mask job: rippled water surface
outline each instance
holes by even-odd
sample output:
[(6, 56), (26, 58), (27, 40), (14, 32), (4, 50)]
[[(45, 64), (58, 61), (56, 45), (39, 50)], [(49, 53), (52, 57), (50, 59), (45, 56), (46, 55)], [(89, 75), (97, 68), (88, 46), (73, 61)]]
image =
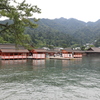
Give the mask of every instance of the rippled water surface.
[(44, 60), (4, 60), (0, 61), (0, 100), (100, 100), (100, 56), (98, 57), (83, 57), (82, 59), (70, 60), (52, 60), (48, 59)]

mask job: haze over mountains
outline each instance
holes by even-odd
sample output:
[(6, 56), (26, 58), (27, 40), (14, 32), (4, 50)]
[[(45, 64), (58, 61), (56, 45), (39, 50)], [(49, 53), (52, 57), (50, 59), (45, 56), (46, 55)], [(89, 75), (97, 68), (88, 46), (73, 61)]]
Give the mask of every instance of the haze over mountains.
[[(95, 22), (86, 22), (88, 23), (72, 18), (68, 19), (62, 18), (58, 18), (60, 19), (52, 19), (54, 20), (46, 19), (41, 19), (36, 23), (39, 25), (38, 28), (34, 29), (30, 28), (27, 28), (26, 33), (30, 35), (32, 40), (35, 45), (43, 46), (44, 45), (51, 45), (60, 46), (65, 45), (70, 46), (76, 44), (80, 44), (91, 43), (98, 39), (99, 37), (100, 39), (100, 20), (99, 20)], [(32, 19), (29, 20), (33, 21)]]

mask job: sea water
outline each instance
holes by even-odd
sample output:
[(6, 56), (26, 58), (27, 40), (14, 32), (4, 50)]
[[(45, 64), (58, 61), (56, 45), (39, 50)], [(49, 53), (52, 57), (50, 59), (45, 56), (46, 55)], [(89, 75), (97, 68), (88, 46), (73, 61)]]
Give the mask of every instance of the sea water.
[(87, 57), (80, 58), (73, 60), (57, 60), (53, 59), (39, 60), (0, 60), (0, 100), (100, 100), (100, 56), (85, 56)]

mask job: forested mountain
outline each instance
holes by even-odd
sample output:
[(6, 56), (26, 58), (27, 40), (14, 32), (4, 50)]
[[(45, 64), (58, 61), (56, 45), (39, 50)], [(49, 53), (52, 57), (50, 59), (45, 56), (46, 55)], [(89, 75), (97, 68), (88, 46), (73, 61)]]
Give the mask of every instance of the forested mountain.
[[(52, 40), (53, 41), (49, 43), (54, 45), (55, 44), (57, 45), (55, 46), (61, 45), (63, 44), (64, 46), (67, 42), (67, 46), (69, 46), (75, 44), (81, 44), (90, 43), (88, 42), (92, 43), (100, 37), (100, 20), (99, 20), (95, 22), (87, 22), (87, 23), (76, 19), (70, 18), (71, 19), (59, 18), (61, 19), (56, 19), (52, 20), (48, 19), (42, 19), (38, 21), (38, 24), (40, 26), (36, 29), (32, 29), (35, 31), (32, 33), (36, 34), (35, 33), (39, 34), (38, 38), (41, 37), (42, 37), (44, 41), (44, 38), (48, 40), (47, 41), (46, 43)], [(32, 34), (31, 36), (33, 37), (33, 40), (35, 40)], [(30, 34), (29, 32), (28, 30), (28, 34)], [(48, 37), (44, 37), (44, 35), (46, 36)], [(69, 37), (70, 35), (70, 39)]]
[(98, 38), (95, 42), (94, 44), (96, 47), (100, 47), (100, 38)]
[[(34, 29), (32, 28), (26, 28), (25, 34), (29, 34), (32, 40), (32, 42), (35, 47), (39, 47), (51, 45), (58, 46), (67, 47), (75, 45), (81, 45), (87, 43), (91, 43), (95, 41), (95, 40), (99, 40), (100, 36), (100, 20), (99, 20), (95, 22), (87, 22), (87, 23), (76, 19), (70, 18), (71, 19), (60, 18), (58, 19), (52, 19), (54, 20), (46, 19), (41, 19), (35, 24), (38, 24), (38, 27)], [(3, 35), (0, 38), (1, 39), (0, 42), (4, 41), (2, 40), (9, 42), (14, 42), (12, 38), (9, 36), (7, 36), (5, 35), (6, 38), (5, 39)], [(3, 22), (5, 21), (1, 21), (0, 23)], [(34, 20), (29, 19), (32, 21)]]

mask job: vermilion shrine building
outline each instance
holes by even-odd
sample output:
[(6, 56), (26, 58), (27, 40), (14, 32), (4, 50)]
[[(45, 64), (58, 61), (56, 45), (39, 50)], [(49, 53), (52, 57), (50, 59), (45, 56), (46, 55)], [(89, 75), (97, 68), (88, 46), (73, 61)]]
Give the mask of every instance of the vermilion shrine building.
[(14, 44), (0, 44), (0, 59), (26, 59), (28, 55), (29, 51), (23, 47), (22, 46), (18, 46), (18, 48), (17, 50)]
[(39, 49), (34, 49), (30, 51), (21, 46), (18, 46), (17, 50), (14, 44), (0, 44), (0, 59), (7, 59), (5, 60), (10, 59), (30, 59), (28, 58), (35, 59), (45, 59), (49, 56), (50, 58), (50, 56), (57, 57), (59, 56), (65, 58), (81, 58), (84, 52), (82, 51), (73, 51), (72, 49), (68, 48), (65, 49), (60, 51), (55, 50), (51, 50)]

